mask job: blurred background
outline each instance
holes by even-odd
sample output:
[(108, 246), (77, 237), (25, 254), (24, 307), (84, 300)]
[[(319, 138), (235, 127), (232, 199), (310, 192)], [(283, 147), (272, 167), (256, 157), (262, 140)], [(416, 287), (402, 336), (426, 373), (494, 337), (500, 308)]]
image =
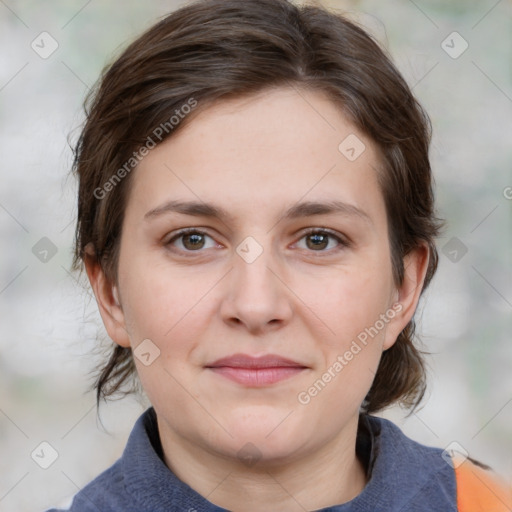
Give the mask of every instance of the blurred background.
[[(0, 0), (0, 510), (22, 512), (69, 505), (73, 495), (120, 456), (134, 422), (148, 405), (144, 398), (130, 397), (102, 406), (98, 418), (90, 373), (97, 362), (98, 339), (105, 337), (97, 309), (82, 278), (69, 270), (74, 233), (76, 184), (69, 174), (72, 156), (67, 139), (75, 140), (83, 118), (82, 101), (103, 67), (142, 31), (184, 2), (154, 0), (150, 2), (81, 0)], [(439, 214), (447, 220), (447, 229), (439, 240), (440, 262), (438, 274), (422, 300), (417, 316), (424, 350), (429, 351), (429, 391), (423, 408), (408, 417), (399, 407), (382, 413), (397, 422), (408, 435), (427, 445), (461, 447), (474, 457), (486, 462), (512, 482), (512, 271), (512, 2), (505, 0), (459, 0), (455, 1), (397, 0), (325, 1), (321, 4), (338, 9), (362, 24), (385, 46), (432, 118), (434, 133), (431, 155), (436, 179)]]

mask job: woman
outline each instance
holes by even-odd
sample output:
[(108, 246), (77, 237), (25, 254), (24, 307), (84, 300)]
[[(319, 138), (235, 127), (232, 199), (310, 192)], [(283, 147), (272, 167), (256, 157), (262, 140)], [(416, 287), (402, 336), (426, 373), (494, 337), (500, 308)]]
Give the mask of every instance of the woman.
[(438, 267), (435, 240), (441, 225), (435, 214), (429, 158), (430, 121), (389, 58), (364, 31), (341, 16), (313, 6), (298, 7), (284, 0), (207, 0), (189, 4), (159, 22), (128, 47), (105, 72), (88, 105), (86, 122), (76, 150), (75, 167), (79, 182), (75, 268), (85, 267), (105, 326), (115, 345), (97, 381), (98, 402), (132, 382), (135, 371), (152, 405), (136, 423), (122, 458), (76, 495), (70, 511), (151, 511), (176, 510), (289, 511), (320, 510), (355, 511), (510, 510), (510, 496), (480, 464), (437, 448), (423, 446), (406, 437), (395, 425), (371, 414), (397, 401), (413, 409), (425, 393), (424, 363), (413, 343), (415, 307)]

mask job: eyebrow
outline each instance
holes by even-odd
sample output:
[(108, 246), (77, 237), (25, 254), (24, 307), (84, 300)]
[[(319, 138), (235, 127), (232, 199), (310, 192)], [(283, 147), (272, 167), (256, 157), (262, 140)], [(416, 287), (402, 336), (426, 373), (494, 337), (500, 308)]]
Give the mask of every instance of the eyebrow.
[[(372, 224), (370, 216), (363, 210), (354, 205), (337, 200), (333, 200), (325, 202), (308, 201), (295, 204), (285, 211), (282, 219), (289, 220), (318, 215), (335, 214), (335, 213), (347, 216), (356, 216), (369, 223)], [(169, 213), (178, 213), (186, 215), (206, 217), (218, 219), (222, 221), (233, 221), (233, 216), (220, 206), (209, 203), (194, 201), (171, 200), (149, 211), (145, 214), (144, 218), (148, 220)]]

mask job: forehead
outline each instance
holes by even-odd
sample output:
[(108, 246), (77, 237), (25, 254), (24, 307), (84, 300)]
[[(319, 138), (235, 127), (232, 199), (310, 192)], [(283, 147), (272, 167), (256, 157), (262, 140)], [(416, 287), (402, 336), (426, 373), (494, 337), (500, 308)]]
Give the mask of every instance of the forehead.
[(383, 200), (377, 180), (377, 152), (371, 140), (356, 129), (346, 118), (340, 108), (322, 93), (289, 88), (282, 88), (262, 92), (253, 96), (220, 101), (199, 112), (178, 132), (153, 149), (139, 164), (134, 174), (131, 195), (148, 210), (168, 200), (192, 200), (221, 205), (224, 213), (238, 218), (248, 212), (248, 206), (261, 217), (269, 213), (269, 207), (282, 209), (300, 201), (338, 201), (353, 205), (373, 216), (382, 214)]

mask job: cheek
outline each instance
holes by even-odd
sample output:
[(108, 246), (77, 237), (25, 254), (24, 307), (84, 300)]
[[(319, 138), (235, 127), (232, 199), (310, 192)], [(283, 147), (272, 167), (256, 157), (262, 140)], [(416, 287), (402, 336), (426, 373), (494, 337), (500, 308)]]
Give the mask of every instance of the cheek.
[[(391, 289), (388, 279), (383, 278), (379, 272), (374, 272), (367, 268), (358, 270), (350, 269), (324, 281), (324, 286), (318, 288), (314, 295), (310, 293), (309, 295), (313, 310), (318, 312), (318, 316), (330, 327), (330, 345), (341, 343), (341, 347), (367, 329), (372, 327), (379, 319), (381, 314), (385, 314), (390, 305), (389, 300), (391, 293)], [(302, 292), (307, 295), (307, 289)]]
[(341, 421), (348, 415), (356, 413), (369, 390), (374, 379), (382, 353), (386, 330), (391, 321), (391, 316), (386, 314), (390, 310), (386, 298), (386, 290), (372, 287), (370, 282), (361, 281), (360, 284), (367, 284), (363, 291), (357, 287), (353, 289), (346, 283), (346, 288), (324, 299), (323, 310), (326, 321), (334, 333), (330, 332), (329, 336), (316, 338), (317, 349), (323, 353), (324, 364), (310, 381), (309, 387), (302, 390), (302, 394), (298, 397), (301, 404), (311, 402), (320, 417), (325, 411), (329, 411)]
[(325, 368), (320, 369), (320, 389), (327, 382), (328, 389), (322, 401), (333, 406), (342, 403), (358, 404), (363, 400), (374, 378), (382, 352), (386, 330), (395, 314), (390, 308), (390, 280), (379, 277), (379, 273), (366, 269), (359, 272), (349, 272), (334, 279), (324, 288), (323, 293), (316, 294), (316, 310), (321, 318), (329, 327), (329, 335), (317, 339), (318, 346), (324, 354)]
[(132, 330), (133, 339), (137, 344), (137, 337), (153, 337), (160, 340), (170, 339), (181, 326), (195, 316), (197, 307), (209, 288), (209, 279), (202, 279), (178, 268), (173, 271), (166, 265), (150, 265), (141, 261), (130, 266), (130, 272), (125, 274), (123, 281), (120, 285), (123, 292), (123, 298), (127, 306), (125, 311), (126, 321)]
[[(143, 264), (139, 266), (133, 266), (129, 277), (125, 275), (123, 300), (127, 303), (125, 317), (134, 353), (134, 359), (141, 384), (152, 403), (163, 407), (172, 395), (173, 406), (179, 411), (183, 411), (190, 406), (190, 393), (195, 394), (190, 382), (195, 376), (189, 365), (190, 354), (198, 346), (202, 331), (201, 322), (205, 323), (205, 305), (201, 300), (211, 287), (208, 280), (196, 278), (186, 279), (183, 272), (177, 271), (172, 272), (161, 266), (148, 266)], [(147, 338), (157, 347), (153, 349), (157, 355), (149, 365), (137, 357), (139, 343)], [(175, 421), (170, 416), (169, 421)]]

